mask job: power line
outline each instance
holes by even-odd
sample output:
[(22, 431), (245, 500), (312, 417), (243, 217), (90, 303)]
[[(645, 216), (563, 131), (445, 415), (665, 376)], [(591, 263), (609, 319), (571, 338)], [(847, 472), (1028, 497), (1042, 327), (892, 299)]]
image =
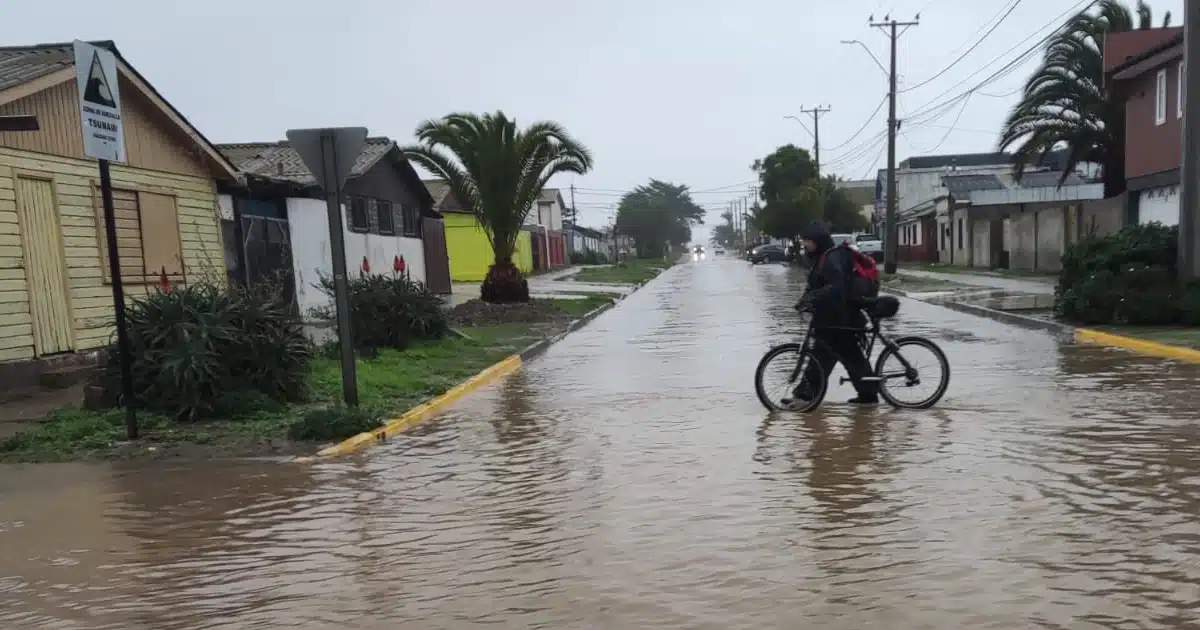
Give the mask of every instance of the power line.
[(958, 114), (945, 133), (935, 145), (935, 146), (929, 149), (922, 150), (914, 145), (914, 148), (920, 149), (920, 152), (929, 154), (933, 153), (942, 146), (951, 134), (956, 130), (956, 126), (963, 114), (970, 100), (970, 94), (962, 102), (962, 107), (959, 109)]
[(854, 141), (874, 120), (888, 99), (888, 95), (886, 93), (873, 112), (859, 129), (848, 139), (844, 142), (832, 148), (828, 149), (828, 151), (836, 151)]
[(917, 89), (932, 82), (943, 75), (965, 59), (965, 58), (988, 38), (1012, 13), (1024, 0), (1014, 0), (1007, 10), (1001, 15), (999, 20), (971, 46), (952, 62), (930, 77), (918, 83), (899, 90), (902, 93)]
[(1100, 0), (1082, 0), (1047, 24), (1053, 29), (1051, 33), (1043, 37), (1032, 46), (989, 76), (957, 96), (936, 105), (929, 104), (941, 98), (983, 71), (1015, 50), (1043, 31), (1046, 27), (1041, 28), (954, 85), (932, 99), (908, 117), (909, 120), (924, 115), (955, 103), (988, 84), (1015, 70), (1019, 65), (1037, 52), (1048, 41), (1058, 33), (1058, 29), (1063, 18), (1073, 13), (1086, 12)]

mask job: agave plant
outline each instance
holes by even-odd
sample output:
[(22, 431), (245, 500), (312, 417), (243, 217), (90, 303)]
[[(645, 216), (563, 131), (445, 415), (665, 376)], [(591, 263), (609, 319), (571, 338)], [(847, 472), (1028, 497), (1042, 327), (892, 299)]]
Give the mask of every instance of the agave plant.
[(562, 126), (553, 122), (537, 122), (523, 129), (501, 111), (493, 114), (452, 113), (440, 119), (423, 122), (416, 130), (417, 144), (403, 149), (405, 155), (445, 181), (459, 202), (475, 215), (486, 233), (494, 255), (493, 263), (484, 279), (480, 296), (484, 301), (496, 303), (529, 301), (528, 283), (512, 260), (517, 240), (525, 218), (551, 177), (560, 173), (586, 174), (592, 167), (592, 157), (587, 148), (570, 136)]
[[(1057, 148), (1067, 148), (1064, 178), (1080, 163), (1091, 162), (1103, 165), (1106, 190), (1117, 193), (1124, 185), (1123, 161), (1124, 105), (1112, 99), (1104, 83), (1102, 46), (1105, 33), (1152, 28), (1152, 16), (1149, 5), (1139, 0), (1134, 13), (1118, 0), (1100, 0), (1093, 11), (1081, 12), (1072, 17), (1048, 40), (1041, 65), (1026, 82), (1021, 100), (1014, 108), (1002, 128), (999, 147), (1002, 151), (1016, 146), (1015, 154), (1018, 173), (1028, 164), (1036, 161)], [(1162, 25), (1170, 25), (1170, 14), (1166, 12)]]

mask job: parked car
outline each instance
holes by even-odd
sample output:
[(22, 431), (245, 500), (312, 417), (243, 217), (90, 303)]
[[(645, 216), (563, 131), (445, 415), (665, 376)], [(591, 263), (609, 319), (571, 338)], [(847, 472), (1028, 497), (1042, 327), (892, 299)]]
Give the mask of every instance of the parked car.
[(782, 262), (787, 260), (787, 254), (785, 250), (782, 246), (771, 244), (757, 246), (750, 251), (747, 256), (747, 260), (753, 264), (772, 262)]
[(853, 234), (841, 234), (831, 234), (835, 246), (846, 244), (852, 247), (855, 245), (855, 238)]
[(720, 256), (724, 255), (725, 254), (725, 250), (724, 248), (720, 246), (716, 246), (714, 249), (714, 254)]
[(854, 236), (854, 246), (857, 250), (870, 256), (877, 261), (882, 261), (883, 257), (883, 245), (879, 237), (873, 234), (859, 234)]

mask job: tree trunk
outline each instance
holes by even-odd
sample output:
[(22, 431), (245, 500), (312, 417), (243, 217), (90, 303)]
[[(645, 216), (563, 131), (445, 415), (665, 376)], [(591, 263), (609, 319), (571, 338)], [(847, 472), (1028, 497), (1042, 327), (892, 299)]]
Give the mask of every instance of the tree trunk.
[(510, 259), (495, 262), (489, 269), (481, 286), (481, 298), (484, 302), (493, 303), (515, 303), (528, 302), (530, 298), (528, 283), (519, 269)]

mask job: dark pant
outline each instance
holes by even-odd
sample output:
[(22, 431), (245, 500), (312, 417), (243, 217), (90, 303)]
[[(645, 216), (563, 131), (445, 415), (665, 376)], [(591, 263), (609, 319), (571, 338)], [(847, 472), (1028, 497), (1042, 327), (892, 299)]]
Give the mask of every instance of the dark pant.
[(816, 342), (813, 346), (814, 353), (828, 380), (839, 361), (843, 364), (859, 396), (876, 396), (878, 392), (878, 384), (873, 381), (864, 381), (863, 378), (873, 376), (873, 371), (860, 343), (860, 334), (854, 331), (833, 329), (815, 331)]

